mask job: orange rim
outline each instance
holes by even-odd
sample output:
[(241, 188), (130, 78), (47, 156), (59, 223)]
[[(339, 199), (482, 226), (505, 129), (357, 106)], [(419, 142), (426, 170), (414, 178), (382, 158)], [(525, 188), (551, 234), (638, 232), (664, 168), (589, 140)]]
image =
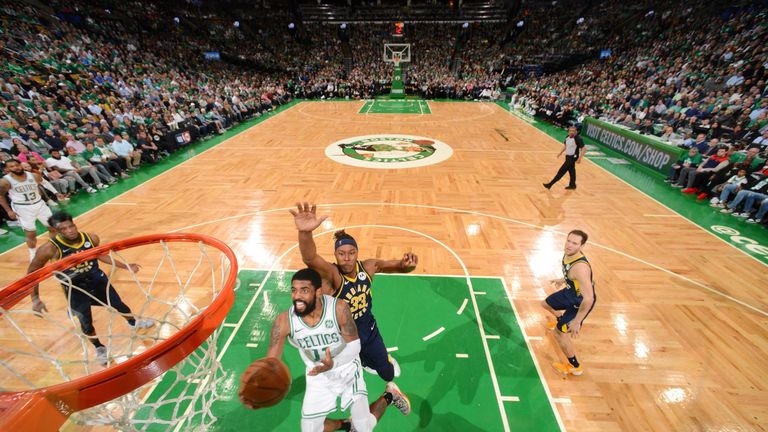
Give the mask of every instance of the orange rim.
[(176, 233), (142, 236), (106, 244), (72, 255), (43, 267), (8, 286), (0, 291), (0, 307), (7, 310), (31, 294), (33, 286), (49, 278), (52, 272), (65, 270), (79, 263), (116, 251), (161, 242), (201, 242), (222, 251), (230, 262), (229, 273), (219, 294), (203, 312), (174, 335), (144, 352), (110, 368), (67, 382), (47, 387), (25, 391), (0, 393), (0, 430), (57, 430), (72, 413), (93, 407), (133, 391), (159, 376), (188, 356), (207, 339), (224, 319), (234, 303), (234, 290), (238, 269), (236, 257), (230, 247), (218, 239), (200, 234)]

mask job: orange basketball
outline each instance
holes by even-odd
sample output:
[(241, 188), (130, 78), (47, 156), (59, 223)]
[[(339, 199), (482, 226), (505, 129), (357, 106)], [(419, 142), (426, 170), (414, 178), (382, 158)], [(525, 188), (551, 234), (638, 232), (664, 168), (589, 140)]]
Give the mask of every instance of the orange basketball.
[(271, 357), (267, 357), (255, 361), (246, 369), (241, 378), (241, 383), (239, 391), (239, 398), (244, 405), (252, 409), (256, 409), (273, 406), (281, 401), (287, 394), (291, 385), (291, 376), (288, 367), (279, 359)]

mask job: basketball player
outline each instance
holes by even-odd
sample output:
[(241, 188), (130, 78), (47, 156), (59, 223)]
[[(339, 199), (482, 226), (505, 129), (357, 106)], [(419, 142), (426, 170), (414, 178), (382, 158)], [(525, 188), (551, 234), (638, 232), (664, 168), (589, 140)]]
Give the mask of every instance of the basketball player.
[(335, 250), (336, 264), (331, 264), (318, 255), (312, 233), (328, 216), (317, 218), (315, 205), (297, 203), (297, 211), (291, 210), (299, 235), (299, 246), (303, 262), (321, 274), (322, 278), (332, 286), (325, 292), (337, 298), (342, 298), (348, 303), (357, 327), (361, 342), (361, 358), (363, 367), (373, 369), (385, 382), (391, 382), (400, 373), (398, 364), (388, 353), (372, 312), (372, 299), (371, 288), (373, 277), (376, 273), (407, 273), (415, 270), (419, 258), (413, 253), (405, 253), (401, 260), (391, 260), (369, 259), (362, 261), (358, 260), (358, 249), (356, 241), (342, 230), (335, 233)]
[(351, 424), (354, 430), (361, 432), (371, 431), (388, 404), (405, 405), (410, 409), (410, 403), (394, 383), (388, 383), (377, 413), (370, 413), (367, 401), (367, 391), (359, 357), (361, 343), (348, 305), (330, 296), (322, 294), (322, 278), (314, 269), (306, 268), (295, 273), (291, 282), (291, 297), (293, 305), (277, 317), (272, 326), (267, 357), (281, 358), (286, 338), (297, 349), (306, 366), (306, 389), (302, 406), (301, 432), (319, 432), (333, 429), (334, 425), (324, 430), (324, 423), (326, 415), (336, 410), (338, 398), (342, 411), (351, 408)]
[[(91, 306), (101, 306), (108, 305), (118, 311), (127, 321), (129, 326), (134, 329), (144, 329), (152, 327), (155, 323), (152, 319), (136, 319), (128, 306), (124, 303), (99, 266), (95, 258), (61, 272), (66, 276), (58, 277), (68, 301), (69, 311), (79, 320), (82, 331), (96, 348), (97, 360), (105, 367), (108, 363), (107, 349), (98, 338), (93, 327)], [(28, 274), (42, 268), (49, 260), (58, 260), (70, 255), (98, 246), (101, 242), (97, 235), (78, 231), (77, 227), (73, 222), (72, 216), (63, 212), (57, 212), (50, 217), (48, 224), (59, 233), (40, 247), (28, 268)], [(48, 310), (39, 295), (39, 285), (34, 285), (32, 296), (33, 310), (38, 314)], [(129, 269), (133, 272), (138, 272), (141, 267), (137, 264), (126, 264), (112, 260), (106, 256), (101, 256), (97, 259), (122, 269)]]
[(567, 363), (556, 362), (552, 366), (564, 375), (572, 374), (577, 376), (583, 374), (583, 368), (577, 359), (573, 344), (572, 338), (577, 337), (581, 330), (584, 321), (592, 310), (596, 301), (596, 297), (592, 275), (592, 269), (582, 250), (583, 245), (587, 242), (588, 236), (584, 231), (574, 230), (567, 235), (562, 263), (564, 278), (553, 281), (559, 286), (565, 285), (565, 287), (547, 297), (541, 304), (545, 310), (555, 316), (556, 320), (547, 324), (548, 328), (554, 331), (555, 337), (562, 351), (568, 359)]
[[(38, 174), (24, 171), (20, 161), (16, 159), (10, 159), (5, 162), (4, 168), (9, 173), (0, 179), (0, 204), (11, 219), (19, 221), (25, 233), (30, 260), (34, 258), (36, 252), (37, 238), (36, 220), (38, 220), (47, 227), (51, 236), (55, 235), (54, 229), (48, 225), (48, 218), (53, 214), (42, 198), (39, 189), (43, 178)], [(6, 193), (8, 193), (11, 203), (6, 198)]]
[(553, 179), (548, 183), (542, 185), (548, 190), (563, 177), (567, 172), (569, 175), (569, 184), (565, 189), (571, 190), (576, 189), (576, 164), (581, 162), (583, 158), (584, 152), (582, 151), (584, 144), (580, 136), (578, 135), (576, 127), (570, 126), (568, 129), (568, 134), (564, 142), (564, 147), (557, 156), (558, 158), (565, 152), (565, 160)]

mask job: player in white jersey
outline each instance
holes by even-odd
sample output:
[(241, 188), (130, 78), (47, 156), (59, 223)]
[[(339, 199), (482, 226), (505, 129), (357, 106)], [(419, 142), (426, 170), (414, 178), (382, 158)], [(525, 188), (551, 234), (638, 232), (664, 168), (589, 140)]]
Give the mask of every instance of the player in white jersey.
[(273, 323), (267, 357), (281, 358), (286, 339), (299, 350), (300, 355), (306, 366), (306, 389), (302, 407), (301, 432), (315, 432), (334, 430), (337, 423), (327, 422), (324, 427), (325, 416), (336, 411), (337, 399), (341, 399), (341, 410), (351, 409), (351, 425), (356, 431), (363, 432), (372, 430), (388, 405), (394, 403), (397, 398), (404, 398), (403, 394), (389, 392), (382, 396), (383, 403), (375, 404), (376, 412), (369, 411), (366, 387), (359, 358), (360, 344), (356, 326), (348, 306), (332, 297), (319, 293), (322, 283), (320, 275), (314, 270), (307, 268), (294, 273), (291, 283), (292, 306), (277, 317)]
[[(11, 219), (19, 221), (26, 236), (26, 242), (30, 256), (30, 261), (34, 258), (36, 251), (36, 219), (48, 228), (52, 238), (56, 232), (49, 226), (47, 221), (52, 215), (51, 211), (42, 198), (38, 187), (42, 182), (42, 177), (38, 174), (24, 171), (20, 162), (16, 159), (11, 159), (5, 162), (4, 169), (9, 173), (0, 179), (0, 204)], [(10, 198), (10, 205), (6, 197), (6, 192)]]

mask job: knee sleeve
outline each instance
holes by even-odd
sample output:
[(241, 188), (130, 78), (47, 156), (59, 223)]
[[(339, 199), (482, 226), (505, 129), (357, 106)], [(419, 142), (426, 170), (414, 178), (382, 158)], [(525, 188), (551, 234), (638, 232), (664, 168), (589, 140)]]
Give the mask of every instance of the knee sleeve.
[(374, 415), (370, 413), (368, 403), (366, 397), (360, 396), (353, 401), (350, 411), (351, 417), (351, 422), (357, 432), (371, 432), (377, 423), (377, 421)]
[(301, 432), (322, 432), (324, 427), (324, 423), (325, 417), (318, 418), (310, 419), (301, 418)]

